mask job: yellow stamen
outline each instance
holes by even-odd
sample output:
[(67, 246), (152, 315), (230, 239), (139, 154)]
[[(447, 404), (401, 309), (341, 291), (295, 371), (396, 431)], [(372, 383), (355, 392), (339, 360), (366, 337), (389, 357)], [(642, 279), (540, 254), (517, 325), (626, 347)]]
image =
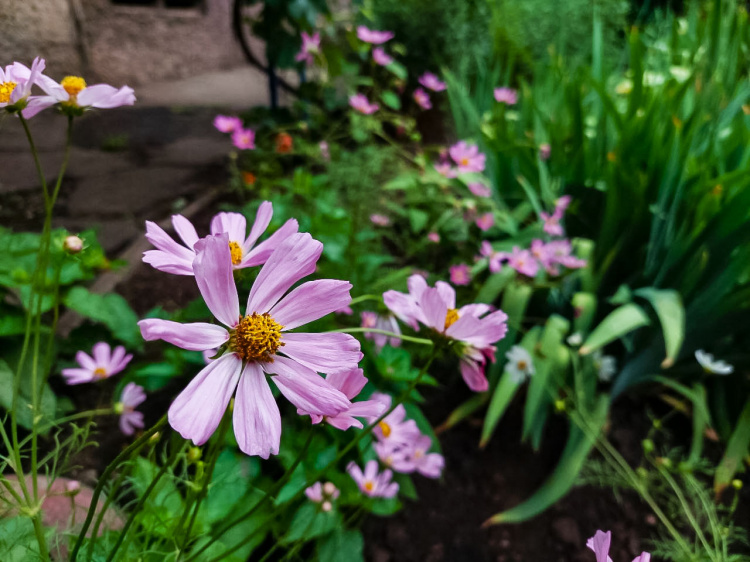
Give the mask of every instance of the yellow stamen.
[(444, 330), (447, 329), (452, 325), (459, 319), (459, 315), (457, 309), (448, 309), (446, 317)]
[(83, 78), (76, 76), (67, 76), (61, 81), (61, 85), (73, 100), (87, 85)]
[(366, 481), (363, 486), (367, 492), (372, 492), (374, 488), (374, 486), (373, 482), (369, 481)]
[(390, 425), (384, 421), (381, 421), (378, 425), (378, 426), (381, 430), (383, 435), (383, 437), (388, 438), (390, 435), (392, 431)]
[(460, 161), (461, 165), (465, 167), (469, 165), (469, 159), (467, 158), (462, 158)]
[(230, 240), (229, 245), (231, 255), (232, 265), (239, 265), (242, 259), (243, 255), (242, 249), (240, 245), (236, 242)]
[(418, 459), (422, 457), (424, 453), (423, 452), (422, 450), (417, 449), (414, 453), (414, 455), (413, 456)]
[(107, 377), (107, 370), (101, 367), (99, 367), (94, 370), (93, 374), (95, 378), (102, 379)]
[(522, 360), (519, 360), (517, 363), (517, 368), (522, 371), (524, 371), (526, 370), (528, 366), (526, 361)]
[(10, 103), (10, 97), (17, 84), (16, 82), (8, 81), (0, 83), (0, 103)]
[(248, 361), (273, 362), (273, 356), (279, 348), (285, 344), (281, 340), (281, 330), (284, 328), (267, 313), (261, 314), (254, 313), (250, 315), (241, 317), (239, 323), (230, 337), (229, 343), (231, 349), (239, 355), (243, 360)]

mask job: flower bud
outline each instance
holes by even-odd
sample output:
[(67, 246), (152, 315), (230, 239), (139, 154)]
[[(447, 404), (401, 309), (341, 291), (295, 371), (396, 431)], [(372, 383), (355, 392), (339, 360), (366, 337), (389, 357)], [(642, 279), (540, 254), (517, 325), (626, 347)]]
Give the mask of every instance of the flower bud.
[(327, 512), (331, 511), (332, 507), (332, 506), (331, 502), (327, 501), (324, 501), (321, 506), (322, 511)]
[(743, 484), (742, 480), (738, 479), (733, 479), (732, 482), (732, 486), (737, 490), (741, 490), (743, 486)]
[(335, 492), (336, 488), (334, 484), (330, 482), (326, 482), (323, 486), (323, 493), (328, 496), (332, 496)]
[(63, 243), (63, 247), (64, 251), (70, 254), (76, 254), (82, 251), (84, 245), (83, 241), (79, 236), (71, 235), (66, 237)]
[(66, 491), (64, 491), (65, 495), (72, 497), (76, 495), (80, 492), (81, 486), (80, 482), (76, 481), (67, 481), (64, 486)]
[(653, 441), (649, 439), (644, 439), (642, 442), (642, 446), (645, 453), (649, 454), (653, 452), (655, 447)]
[(202, 451), (200, 447), (191, 447), (188, 451), (187, 455), (187, 459), (189, 463), (194, 463), (200, 460), (202, 456)]
[(648, 471), (646, 468), (642, 467), (637, 467), (636, 472), (640, 478), (645, 480), (648, 476)]

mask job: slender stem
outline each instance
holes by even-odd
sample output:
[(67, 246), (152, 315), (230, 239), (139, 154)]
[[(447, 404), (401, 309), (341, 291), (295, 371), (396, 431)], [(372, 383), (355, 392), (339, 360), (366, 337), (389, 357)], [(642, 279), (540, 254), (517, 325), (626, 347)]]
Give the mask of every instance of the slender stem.
[(166, 414), (140, 437), (119, 454), (105, 469), (99, 479), (93, 494), (88, 512), (84, 523), (70, 557), (70, 561), (75, 561), (78, 553), (94, 516), (96, 507), (104, 486), (107, 482), (110, 475), (122, 462), (130, 457), (133, 453), (138, 451), (167, 421), (167, 416)]
[(433, 346), (434, 344), (432, 340), (408, 336), (374, 328), (356, 327), (348, 328), (333, 330), (325, 333), (374, 333), (381, 334), (406, 341), (423, 345)]
[(28, 140), (30, 148), (38, 176), (40, 180), (44, 195), (45, 205), (47, 205), (49, 201), (49, 195), (47, 183), (35, 144), (33, 137), (29, 128), (28, 123), (20, 112), (18, 116)]
[(370, 300), (377, 301), (382, 301), (382, 296), (373, 294), (365, 294), (367, 295), (362, 295), (358, 297), (353, 298), (349, 304), (350, 306), (366, 301)]

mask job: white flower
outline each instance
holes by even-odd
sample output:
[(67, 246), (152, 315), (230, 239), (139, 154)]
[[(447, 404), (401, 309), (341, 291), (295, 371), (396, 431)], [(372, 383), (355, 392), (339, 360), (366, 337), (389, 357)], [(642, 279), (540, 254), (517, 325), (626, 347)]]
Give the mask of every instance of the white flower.
[(529, 352), (519, 345), (514, 345), (506, 354), (507, 362), (505, 369), (510, 374), (513, 381), (519, 384), (524, 382), (533, 375), (535, 371), (531, 356)]
[(733, 366), (722, 360), (715, 360), (713, 355), (705, 352), (704, 350), (696, 350), (695, 355), (696, 359), (703, 368), (705, 372), (712, 374), (725, 375), (731, 374), (734, 370)]
[(577, 347), (581, 345), (583, 341), (583, 340), (582, 336), (580, 332), (575, 332), (567, 338), (567, 343), (572, 347)]
[(616, 373), (617, 371), (616, 359), (612, 356), (604, 355), (602, 351), (598, 349), (592, 356), (599, 380), (603, 382), (610, 382)]

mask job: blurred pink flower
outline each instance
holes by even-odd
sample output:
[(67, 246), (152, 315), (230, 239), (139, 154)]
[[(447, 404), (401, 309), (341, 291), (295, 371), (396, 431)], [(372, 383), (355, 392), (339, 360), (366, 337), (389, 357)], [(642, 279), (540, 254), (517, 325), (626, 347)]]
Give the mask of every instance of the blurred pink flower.
[(432, 231), (427, 234), (427, 239), (431, 242), (435, 243), (439, 243), (440, 241), (440, 234), (434, 231)]
[[(373, 433), (380, 442), (389, 443), (399, 446), (406, 445), (412, 442), (420, 433), (415, 421), (410, 419), (406, 420), (406, 410), (402, 403), (400, 404), (382, 420), (378, 424), (373, 430)], [(392, 398), (390, 395), (376, 392), (372, 394), (371, 399), (383, 405), (383, 409), (380, 415), (391, 407), (392, 403)]]
[[(298, 408), (298, 413), (302, 415), (310, 415), (313, 424), (317, 424), (323, 421), (335, 428), (344, 431), (352, 427), (363, 428), (363, 424), (355, 418), (363, 418), (369, 423), (377, 419), (387, 409), (383, 402), (375, 399), (356, 402), (352, 402), (348, 408), (333, 416), (325, 416), (307, 412)], [(347, 370), (331, 373), (326, 376), (326, 382), (336, 389), (340, 391), (351, 401), (356, 398), (367, 383), (367, 379), (360, 368), (353, 368)]]
[(450, 162), (444, 161), (434, 165), (435, 170), (440, 174), (449, 179), (457, 178), (458, 170), (451, 166)]
[(332, 482), (326, 482), (325, 484), (321, 484), (321, 482), (317, 482), (305, 489), (305, 495), (312, 501), (321, 505), (321, 510), (328, 513), (332, 508), (332, 502), (339, 497), (340, 492)]
[(322, 141), (319, 143), (319, 147), (322, 159), (327, 162), (330, 161), (330, 152), (328, 143), (326, 141)]
[(460, 141), (451, 147), (449, 151), (450, 156), (457, 165), (459, 173), (468, 172), (482, 172), (485, 168), (485, 155), (480, 153), (477, 145), (469, 145), (464, 141)]
[(216, 115), (213, 122), (214, 127), (222, 133), (232, 133), (237, 130), (242, 129), (243, 125), (242, 121), (239, 117), (220, 115)]
[[(298, 222), (294, 219), (290, 219), (280, 228), (263, 242), (256, 244), (261, 235), (266, 231), (273, 215), (273, 205), (266, 200), (259, 206), (255, 220), (248, 235), (246, 220), (243, 214), (230, 212), (223, 212), (214, 216), (211, 222), (211, 235), (227, 233), (229, 237), (230, 258), (234, 270), (264, 264), (275, 248), (288, 237), (298, 231)], [(155, 223), (146, 220), (146, 237), (157, 249), (144, 252), (143, 261), (162, 271), (178, 275), (193, 275), (193, 263), (196, 256), (195, 246), (199, 238), (194, 226), (183, 215), (172, 215), (173, 228), (185, 245), (180, 245)]]
[(381, 66), (386, 66), (392, 63), (394, 59), (384, 51), (384, 49), (380, 47), (375, 47), (372, 52), (372, 56), (375, 63)]
[(518, 100), (518, 92), (514, 89), (506, 87), (502, 87), (494, 89), (494, 96), (497, 102), (502, 103), (509, 105), (515, 105)]
[(4, 69), (0, 66), (0, 108), (4, 108), (9, 111), (15, 111), (20, 110), (24, 119), (29, 119), (44, 109), (56, 103), (56, 99), (50, 96), (31, 96), (31, 91), (34, 84), (38, 84), (41, 80), (48, 81), (52, 84), (56, 84), (53, 80), (41, 74), (45, 68), (45, 60), (36, 56), (30, 68), (18, 62), (8, 65)]
[(372, 460), (365, 465), (364, 473), (353, 461), (347, 466), (347, 470), (358, 486), (361, 492), (368, 496), (372, 497), (393, 498), (398, 492), (399, 487), (398, 483), (391, 482), (392, 476), (392, 471), (388, 469), (384, 470), (382, 473), (378, 473), (378, 461)]
[(506, 255), (508, 265), (517, 271), (517, 272), (532, 278), (536, 276), (539, 268), (539, 264), (528, 250), (521, 250), (518, 246), (514, 246), (512, 253)]
[[(391, 332), (400, 335), (401, 333), (400, 328), (395, 318), (391, 314), (383, 315), (370, 311), (363, 311), (361, 314), (361, 327), (370, 328)], [(378, 333), (364, 332), (365, 339), (373, 340), (377, 353), (387, 344), (393, 347), (400, 347), (401, 340), (397, 337), (392, 337)]]
[(459, 286), (463, 286), (468, 285), (471, 281), (471, 272), (469, 266), (466, 264), (457, 264), (459, 265), (454, 265), (449, 268), (450, 276), (450, 280), (452, 284)]
[(471, 193), (478, 197), (491, 197), (491, 191), (490, 187), (484, 185), (484, 184), (476, 182), (467, 184), (469, 185), (467, 186)]
[(388, 41), (394, 37), (394, 33), (389, 31), (385, 31), (371, 30), (364, 26), (361, 25), (357, 27), (357, 36), (361, 41), (372, 44), (382, 44)]
[(550, 144), (546, 143), (544, 143), (539, 146), (539, 154), (540, 158), (542, 161), (546, 161), (550, 158), (551, 152), (551, 148)]
[(489, 241), (484, 240), (480, 247), (480, 256), (488, 258), (488, 268), (491, 273), (498, 273), (502, 268), (502, 262), (510, 255), (505, 252), (496, 252)]
[(584, 260), (572, 255), (572, 246), (569, 240), (565, 239), (561, 240), (554, 240), (547, 243), (546, 250), (549, 254), (550, 258), (553, 262), (558, 263), (570, 269), (577, 269), (585, 267), (587, 262)]
[(540, 215), (544, 222), (543, 231), (552, 236), (564, 236), (564, 231), (560, 223), (563, 213), (557, 209), (551, 214), (545, 212), (541, 212)]
[(142, 429), (144, 426), (144, 417), (142, 412), (134, 411), (136, 407), (146, 400), (146, 395), (142, 387), (132, 382), (126, 385), (121, 393), (120, 400), (115, 406), (115, 411), (120, 413), (119, 427), (125, 435), (132, 435), (136, 429)]
[(480, 230), (485, 231), (491, 228), (494, 224), (494, 214), (490, 212), (482, 215), (478, 217), (475, 221), (476, 225)]
[(356, 94), (349, 97), (349, 104), (352, 108), (361, 113), (368, 115), (374, 113), (379, 109), (379, 105), (374, 103), (371, 104), (366, 96), (362, 94)]
[(565, 195), (558, 198), (555, 202), (555, 210), (561, 213), (565, 212), (569, 206), (573, 198), (569, 195)]
[(440, 81), (438, 77), (434, 74), (429, 72), (425, 72), (418, 80), (421, 85), (430, 90), (437, 92), (443, 91), (447, 88), (445, 82)]
[(238, 128), (234, 130), (231, 137), (233, 145), (240, 150), (250, 150), (255, 149), (255, 132), (251, 129)]
[(127, 354), (124, 346), (118, 346), (113, 350), (107, 342), (99, 342), (93, 346), (92, 357), (83, 351), (77, 351), (76, 360), (80, 367), (63, 369), (61, 373), (67, 384), (72, 385), (102, 380), (117, 374), (124, 370), (132, 358), (132, 354)]
[(372, 223), (378, 226), (385, 227), (389, 226), (391, 224), (391, 220), (388, 216), (380, 214), (371, 214), (369, 218)]
[(415, 101), (422, 109), (427, 110), (431, 109), (432, 105), (428, 94), (421, 88), (417, 88), (413, 93), (413, 97)]
[(328, 279), (305, 282), (287, 293), (294, 284), (315, 271), (324, 246), (306, 233), (293, 234), (284, 240), (264, 264), (252, 286), (244, 315), (240, 313), (239, 299), (233, 276), (228, 234), (207, 236), (196, 244), (196, 256), (193, 267), (198, 288), (210, 311), (221, 324), (201, 323), (182, 324), (160, 319), (145, 319), (138, 323), (145, 341), (163, 340), (184, 349), (197, 351), (226, 346), (225, 353), (202, 369), (172, 403), (168, 415), (170, 425), (185, 438), (199, 445), (205, 443), (217, 428), (236, 389), (233, 417), (234, 432), (240, 449), (247, 454), (267, 458), (271, 454), (278, 454), (281, 434), (280, 412), (270, 388), (267, 376), (299, 411), (324, 416), (336, 416), (352, 406), (348, 398), (317, 373), (335, 373), (355, 368), (362, 357), (358, 341), (350, 335), (339, 333), (289, 333), (294, 329), (320, 318), (349, 304), (351, 283)]
[(380, 460), (395, 471), (401, 473), (410, 473), (417, 472), (428, 478), (439, 478), (445, 465), (444, 457), (437, 453), (429, 453), (432, 441), (427, 435), (419, 434), (414, 441), (400, 447), (387, 443), (378, 442), (374, 446)]
[(300, 62), (304, 61), (309, 66), (314, 63), (314, 55), (319, 52), (320, 44), (320, 33), (316, 32), (311, 35), (302, 30), (301, 34), (302, 44), (299, 52), (295, 57), (295, 61)]

